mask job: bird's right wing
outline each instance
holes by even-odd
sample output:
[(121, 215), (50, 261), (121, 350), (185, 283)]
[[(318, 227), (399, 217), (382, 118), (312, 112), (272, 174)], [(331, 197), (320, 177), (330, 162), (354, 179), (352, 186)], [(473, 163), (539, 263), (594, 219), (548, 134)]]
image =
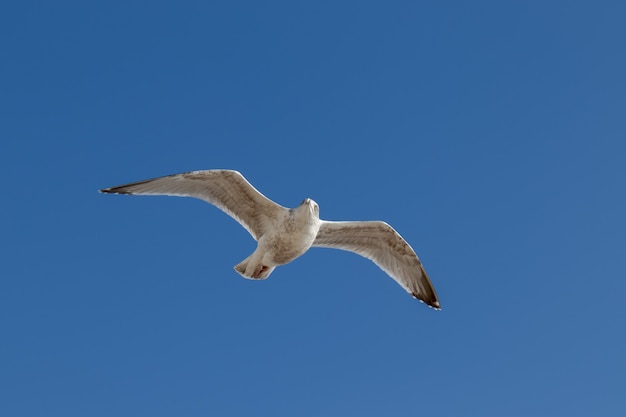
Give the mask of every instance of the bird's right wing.
[(356, 253), (371, 260), (401, 285), (409, 294), (430, 306), (436, 309), (440, 309), (440, 304), (434, 288), (419, 259), (409, 244), (387, 223), (380, 221), (323, 221), (313, 245), (313, 246), (339, 249)]
[(253, 187), (239, 172), (231, 170), (204, 170), (166, 176), (100, 190), (104, 193), (129, 194), (136, 195), (162, 195), (192, 197), (201, 199), (219, 208), (237, 221), (257, 240), (288, 210), (270, 200)]

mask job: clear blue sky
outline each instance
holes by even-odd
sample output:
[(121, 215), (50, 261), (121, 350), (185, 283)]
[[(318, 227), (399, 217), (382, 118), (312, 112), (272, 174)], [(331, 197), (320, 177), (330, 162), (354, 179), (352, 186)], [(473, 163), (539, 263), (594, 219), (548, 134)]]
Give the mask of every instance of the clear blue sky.
[[(4, 416), (468, 416), (626, 416), (626, 312), (624, 300), (626, 109), (624, 1), (380, 1), (217, 1), (172, 2), (124, 1), (5, 2), (0, 8), (0, 171), (3, 176), (0, 224), (0, 414)], [(319, 202), (322, 218), (334, 220), (384, 220), (394, 226), (418, 252), (439, 294), (444, 310), (436, 312), (415, 301), (371, 262), (343, 252), (316, 248), (262, 282), (243, 280), (232, 268), (256, 246), (244, 229), (214, 207), (192, 199), (101, 195), (97, 189), (167, 174), (211, 168), (238, 169), (261, 191), (283, 206), (294, 206), (307, 196)]]

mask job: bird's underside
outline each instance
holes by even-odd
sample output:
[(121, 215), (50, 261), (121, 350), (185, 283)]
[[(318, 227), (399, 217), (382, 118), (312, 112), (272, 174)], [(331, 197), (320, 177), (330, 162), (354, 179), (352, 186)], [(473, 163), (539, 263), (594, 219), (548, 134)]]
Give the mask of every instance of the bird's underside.
[(245, 278), (262, 279), (267, 278), (277, 266), (288, 263), (305, 253), (311, 247), (323, 247), (339, 249), (356, 253), (371, 260), (395, 280), (411, 295), (435, 309), (440, 309), (440, 304), (434, 288), (419, 259), (408, 243), (387, 223), (380, 221), (350, 221), (340, 222), (319, 220), (319, 206), (312, 199), (306, 199), (296, 208), (288, 209), (275, 203), (256, 190), (239, 172), (230, 170), (205, 170), (167, 176), (99, 190), (104, 193), (143, 195), (166, 195), (198, 198), (216, 206), (240, 223), (258, 243), (255, 251), (234, 268)]

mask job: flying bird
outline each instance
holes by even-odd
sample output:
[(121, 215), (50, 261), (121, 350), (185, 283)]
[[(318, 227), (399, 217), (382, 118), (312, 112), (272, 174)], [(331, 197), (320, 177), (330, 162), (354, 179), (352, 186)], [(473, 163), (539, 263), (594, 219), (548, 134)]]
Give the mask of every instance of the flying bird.
[(371, 260), (401, 285), (410, 295), (435, 309), (440, 309), (440, 304), (434, 288), (417, 255), (408, 243), (388, 224), (382, 221), (327, 221), (319, 219), (319, 205), (310, 198), (304, 199), (299, 206), (291, 209), (281, 206), (267, 198), (251, 185), (237, 170), (202, 170), (166, 176), (99, 190), (104, 193), (139, 195), (164, 195), (199, 198), (215, 206), (239, 222), (257, 242), (257, 247), (253, 253), (233, 268), (247, 279), (266, 279), (277, 266), (286, 264), (301, 256), (312, 247), (327, 247), (353, 252)]

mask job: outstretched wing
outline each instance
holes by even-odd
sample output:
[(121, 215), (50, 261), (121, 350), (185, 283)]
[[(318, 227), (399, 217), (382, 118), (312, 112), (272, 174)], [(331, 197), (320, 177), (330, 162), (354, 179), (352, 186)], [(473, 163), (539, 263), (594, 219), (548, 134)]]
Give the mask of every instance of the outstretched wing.
[(275, 203), (256, 190), (239, 172), (231, 170), (203, 170), (167, 176), (100, 190), (100, 192), (107, 193), (142, 195), (166, 195), (198, 198), (218, 207), (237, 221), (257, 240), (280, 218), (287, 209)]
[(313, 246), (339, 249), (356, 253), (371, 260), (387, 273), (414, 297), (436, 309), (440, 309), (440, 304), (434, 288), (419, 259), (408, 243), (389, 225), (383, 221), (347, 222), (323, 221), (315, 240)]

